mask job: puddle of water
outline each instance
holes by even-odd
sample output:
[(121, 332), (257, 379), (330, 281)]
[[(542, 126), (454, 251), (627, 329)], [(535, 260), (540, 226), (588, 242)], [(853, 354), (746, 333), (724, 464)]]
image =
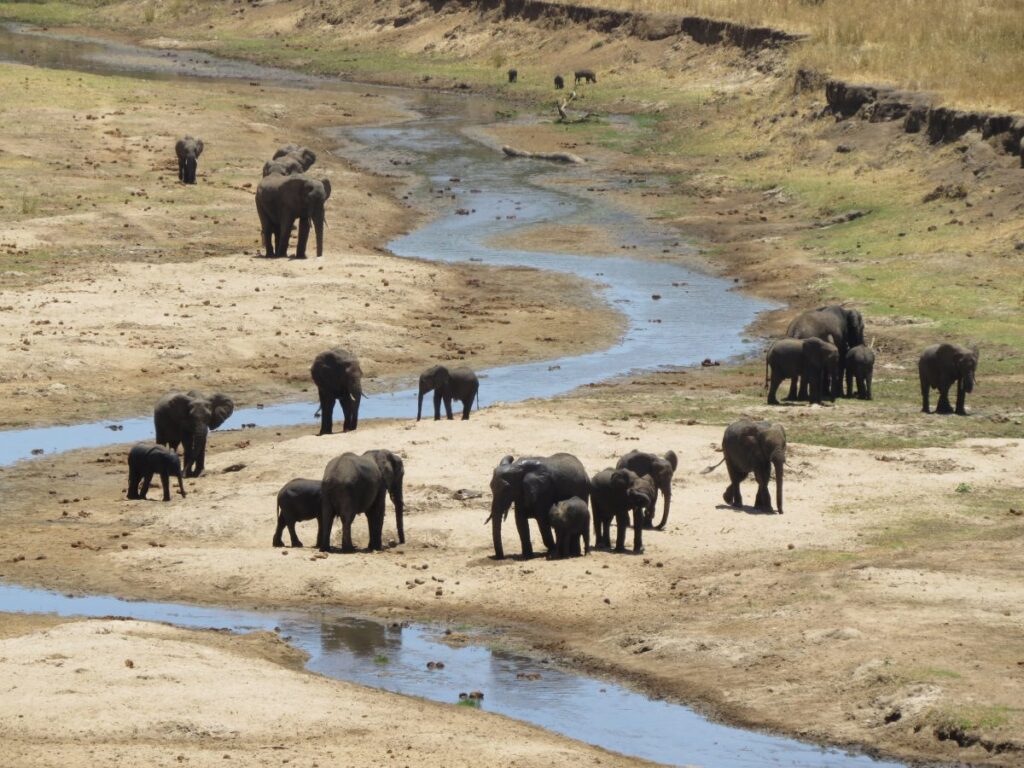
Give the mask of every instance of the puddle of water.
[[(320, 674), (394, 692), (455, 704), (460, 692), (483, 691), (481, 708), (535, 724), (575, 739), (621, 753), (668, 764), (728, 768), (783, 766), (791, 768), (891, 768), (897, 764), (820, 748), (797, 741), (713, 723), (681, 705), (651, 699), (623, 687), (582, 675), (577, 675), (535, 659), (489, 649), (480, 643), (488, 636), (473, 635), (474, 644), (453, 647), (442, 642), (443, 629), (426, 625), (392, 626), (343, 616), (329, 610), (248, 612), (163, 603), (136, 602), (107, 597), (76, 597), (0, 584), (0, 611), (52, 613), (62, 616), (122, 616), (141, 620), (166, 622), (185, 627), (228, 629), (237, 632), (279, 629), (282, 636), (311, 656), (306, 667)], [(428, 661), (445, 663), (442, 670), (427, 670)], [(540, 677), (526, 681), (519, 676)]]

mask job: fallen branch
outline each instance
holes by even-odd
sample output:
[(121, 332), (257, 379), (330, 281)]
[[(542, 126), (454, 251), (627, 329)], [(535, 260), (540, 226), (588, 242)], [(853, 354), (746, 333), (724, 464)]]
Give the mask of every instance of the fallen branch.
[(519, 149), (506, 145), (501, 148), (505, 155), (512, 158), (524, 158), (535, 159), (574, 164), (582, 164), (586, 161), (581, 157), (571, 153), (563, 152), (541, 153), (535, 153)]
[(584, 113), (573, 117), (566, 109), (569, 103), (577, 98), (577, 94), (575, 90), (565, 99), (555, 105), (559, 114), (559, 122), (566, 123), (578, 123), (588, 121), (591, 117), (591, 113)]

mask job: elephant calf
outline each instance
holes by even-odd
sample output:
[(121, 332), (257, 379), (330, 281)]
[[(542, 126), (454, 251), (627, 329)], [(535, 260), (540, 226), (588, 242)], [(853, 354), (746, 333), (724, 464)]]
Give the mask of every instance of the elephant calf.
[[(589, 533), (591, 518), (587, 502), (577, 496), (552, 505), (549, 513), (549, 517), (555, 540), (554, 558), (558, 559), (590, 553), (590, 540)], [(584, 544), (582, 554), (580, 544), (581, 538)]]
[[(807, 384), (810, 403), (820, 403), (825, 396), (833, 396), (838, 389), (839, 375), (839, 350), (833, 343), (814, 337), (805, 339), (785, 338), (773, 343), (766, 356), (765, 380), (768, 387), (768, 405), (778, 405), (777, 392), (779, 386), (784, 379), (791, 379), (794, 385), (801, 380), (801, 391)], [(796, 386), (791, 388), (791, 397), (795, 394)]]
[(730, 424), (726, 429), (722, 441), (723, 459), (716, 464), (705, 468), (701, 474), (709, 473), (724, 461), (730, 477), (730, 483), (723, 495), (724, 503), (737, 507), (743, 506), (740, 484), (750, 473), (754, 473), (758, 486), (755, 504), (757, 510), (768, 513), (772, 511), (771, 498), (768, 486), (773, 466), (776, 474), (776, 499), (779, 515), (783, 514), (783, 471), (786, 455), (786, 436), (783, 426), (765, 421), (756, 422), (743, 419)]
[(175, 147), (178, 165), (179, 180), (186, 184), (195, 184), (198, 158), (204, 150), (203, 140), (187, 135), (176, 141)]
[(847, 353), (845, 363), (846, 397), (853, 397), (853, 382), (856, 379), (857, 399), (872, 400), (872, 387), (873, 369), (875, 362), (875, 354), (872, 348), (865, 345), (859, 345), (851, 348)]
[(944, 343), (928, 347), (921, 354), (918, 367), (922, 400), (922, 412), (929, 413), (929, 395), (932, 388), (939, 390), (939, 398), (936, 410), (937, 414), (946, 414), (955, 413), (949, 402), (948, 393), (953, 384), (957, 385), (955, 414), (966, 415), (965, 404), (966, 394), (971, 393), (975, 384), (976, 370), (979, 358), (978, 348), (969, 349), (958, 345)]
[(419, 378), (417, 421), (421, 419), (422, 404), (425, 395), (433, 389), (434, 420), (440, 420), (440, 408), (443, 401), (448, 421), (453, 419), (452, 402), (453, 398), (459, 400), (463, 406), (462, 420), (468, 420), (475, 399), (479, 408), (478, 394), (479, 388), (478, 376), (469, 368), (464, 366), (449, 369), (442, 365), (434, 365), (422, 372)]
[(177, 453), (163, 446), (148, 444), (138, 444), (131, 449), (128, 456), (129, 473), (127, 498), (131, 500), (145, 499), (154, 474), (160, 474), (163, 491), (163, 501), (170, 501), (170, 476), (177, 477), (179, 493), (183, 498), (187, 495), (183, 486), (182, 466)]
[[(668, 450), (663, 457), (654, 454), (633, 450), (622, 457), (616, 465), (616, 469), (628, 469), (640, 476), (650, 476), (654, 485), (654, 491), (649, 505), (645, 510), (645, 525), (649, 528), (654, 527), (659, 530), (663, 530), (667, 522), (670, 507), (673, 476), (678, 464), (678, 458), (674, 451)], [(662, 517), (657, 526), (652, 526), (659, 489), (664, 496), (664, 505)]]
[(591, 478), (591, 502), (593, 509), (593, 522), (595, 534), (595, 547), (610, 547), (610, 525), (613, 517), (617, 525), (617, 533), (614, 551), (624, 553), (626, 529), (629, 525), (629, 512), (633, 511), (633, 526), (634, 530), (633, 553), (638, 554), (643, 552), (642, 535), (646, 518), (645, 512), (652, 505), (656, 488), (650, 477), (642, 478), (631, 470), (606, 468)]
[(274, 547), (284, 547), (282, 536), (284, 528), (288, 528), (292, 547), (304, 547), (295, 530), (295, 523), (303, 521), (318, 519), (318, 540), (319, 538), (319, 521), (322, 505), (322, 481), (302, 478), (295, 478), (284, 485), (277, 494), (277, 524), (272, 543)]

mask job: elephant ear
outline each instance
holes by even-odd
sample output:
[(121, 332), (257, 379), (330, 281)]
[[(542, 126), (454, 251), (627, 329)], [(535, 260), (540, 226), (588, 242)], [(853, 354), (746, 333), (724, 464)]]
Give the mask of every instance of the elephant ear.
[(505, 455), (499, 462), (498, 466), (504, 466), (512, 464), (515, 460), (513, 455)]
[(324, 199), (325, 201), (330, 198), (332, 188), (329, 179), (325, 178), (321, 180), (321, 182), (324, 189)]
[(316, 161), (317, 157), (315, 153), (308, 148), (303, 148), (300, 154), (304, 170), (308, 170)]
[(522, 483), (524, 504), (529, 509), (547, 509), (553, 503), (550, 478), (541, 474), (531, 472), (525, 476)]
[(211, 417), (209, 425), (210, 429), (216, 429), (224, 423), (232, 414), (234, 410), (234, 404), (232, 399), (220, 393), (216, 393), (210, 399)]
[(264, 163), (262, 174), (264, 178), (269, 175), (275, 164), (273, 161), (268, 161)]
[(179, 156), (184, 153), (185, 141), (183, 138), (177, 140), (175, 146), (176, 152)]
[(628, 488), (633, 482), (636, 474), (626, 469), (618, 469), (612, 473), (610, 480), (611, 487), (620, 490)]
[(197, 159), (202, 153), (204, 149), (204, 142), (200, 139), (195, 139), (195, 155)]
[(673, 473), (677, 470), (678, 464), (678, 459), (677, 454), (672, 450), (670, 450), (665, 453), (664, 458), (668, 462), (672, 469)]

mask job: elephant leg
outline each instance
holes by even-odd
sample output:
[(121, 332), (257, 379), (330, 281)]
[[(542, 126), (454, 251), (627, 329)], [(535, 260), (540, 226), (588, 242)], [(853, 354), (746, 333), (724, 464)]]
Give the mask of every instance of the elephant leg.
[[(778, 405), (777, 391), (783, 379), (784, 378), (773, 370), (771, 374), (771, 377), (767, 403), (771, 405)], [(787, 397), (787, 399), (795, 399), (792, 397)]]
[(342, 552), (349, 553), (356, 551), (352, 541), (352, 532), (353, 516), (348, 512), (342, 512), (341, 519), (343, 528), (342, 533)]
[(301, 548), (305, 545), (298, 538), (295, 528), (295, 520), (290, 519), (287, 525), (290, 537), (292, 548)]
[(154, 473), (153, 471), (147, 470), (144, 475), (138, 499), (146, 499), (147, 495), (152, 479)]
[(306, 248), (308, 240), (310, 228), (309, 218), (302, 216), (299, 220), (299, 230), (295, 254), (295, 258), (302, 259), (306, 258)]
[(372, 551), (379, 551), (383, 550), (382, 536), (385, 512), (386, 490), (382, 487), (377, 498), (367, 516), (368, 518), (370, 541), (369, 549)]
[(922, 413), (930, 413), (929, 399), (930, 395), (930, 386), (922, 375), (920, 382), (920, 385), (922, 401)]
[(547, 523), (547, 519), (540, 516), (537, 517), (537, 522), (540, 534), (545, 547), (549, 550), (553, 549), (555, 546), (555, 542), (552, 533), (551, 526)]
[(603, 525), (597, 509), (595, 509), (592, 520), (594, 535), (595, 547), (599, 547), (603, 546), (603, 538), (602, 531)]
[(284, 547), (282, 535), (287, 524), (292, 537), (293, 547), (295, 538), (289, 514), (279, 510), (275, 532), (272, 541), (272, 546), (277, 547)]
[(273, 223), (262, 208), (257, 208), (261, 226), (261, 237), (266, 258), (274, 257), (275, 251), (273, 239), (274, 229)]
[(616, 538), (616, 543), (614, 549), (615, 552), (625, 552), (625, 540), (626, 530), (629, 524), (629, 509), (624, 509), (615, 513), (617, 529)]
[(566, 544), (564, 531), (556, 530), (554, 535), (556, 544), (553, 550), (549, 550), (549, 557), (552, 559), (560, 559), (565, 556)]
[(343, 415), (343, 433), (346, 432), (351, 431), (350, 427), (352, 419), (352, 406), (346, 394), (339, 398), (339, 400)]
[(949, 401), (949, 397), (948, 397), (950, 385), (946, 385), (945, 387), (939, 387), (939, 397), (936, 412), (940, 414), (948, 414), (953, 413), (953, 409)]
[(140, 474), (134, 466), (129, 462), (129, 472), (127, 496), (128, 500), (134, 500), (139, 498), (139, 492)]
[(185, 182), (185, 164), (183, 160), (179, 158), (178, 167), (178, 173), (179, 181)]
[(450, 394), (445, 394), (443, 398), (447, 420), (453, 420), (452, 403), (452, 398)]
[(869, 372), (865, 378), (865, 393), (866, 391), (865, 400), (873, 400), (872, 391), (872, 385), (873, 373)]
[[(852, 368), (847, 368), (845, 374), (845, 397), (851, 397), (853, 394), (854, 373)], [(860, 384), (860, 380), (858, 376), (857, 383), (859, 392)]]
[(955, 412), (958, 415), (966, 415), (965, 404), (965, 399), (966, 393), (963, 388), (962, 381), (958, 380), (957, 385), (956, 403)]
[(770, 467), (755, 468), (755, 477), (757, 484), (757, 490), (755, 500), (755, 508), (762, 511), (771, 512), (771, 506), (770, 495), (768, 489), (768, 484), (770, 477)]
[(589, 528), (589, 526), (584, 526), (581, 535), (583, 542), (584, 547), (583, 549), (584, 555), (589, 555), (591, 550)]
[(439, 389), (435, 389), (433, 394), (434, 416), (434, 420), (437, 421), (441, 419), (441, 407), (443, 396)]
[(333, 500), (325, 493), (322, 498), (317, 538), (317, 545), (319, 550), (325, 552), (330, 552), (330, 542), (334, 519), (339, 510)]
[(276, 257), (281, 258), (286, 257), (291, 231), (294, 225), (294, 218), (289, 216), (283, 216), (279, 222), (277, 232)]
[(320, 435), (328, 435), (332, 434), (333, 428), (333, 423), (334, 397), (323, 392), (320, 392), (319, 399), (320, 403), (321, 423)]
[(743, 472), (727, 463), (727, 467), (731, 483), (727, 489), (723, 497), (727, 504), (738, 507), (742, 507), (743, 503), (740, 485), (747, 473)]
[[(515, 513), (515, 520), (517, 531), (521, 541), (522, 555), (524, 559), (533, 558), (533, 553), (528, 522), (529, 520), (526, 515), (520, 512), (517, 507)], [(550, 530), (547, 535), (550, 536)]]
[(195, 453), (193, 476), (197, 477), (201, 476), (205, 468), (205, 444), (200, 450)]
[(801, 382), (799, 376), (794, 376), (790, 378), (790, 388), (786, 398), (787, 401), (795, 401), (800, 399), (800, 388)]
[(163, 491), (163, 501), (170, 501), (171, 497), (170, 492), (170, 479), (168, 470), (162, 470), (160, 473), (161, 482)]
[(462, 401), (463, 407), (463, 411), (462, 420), (469, 420), (473, 401), (473, 397), (471, 397)]
[(634, 510), (634, 530), (633, 553), (638, 555), (644, 551), (642, 537), (645, 520), (645, 514), (643, 509), (639, 507)]

